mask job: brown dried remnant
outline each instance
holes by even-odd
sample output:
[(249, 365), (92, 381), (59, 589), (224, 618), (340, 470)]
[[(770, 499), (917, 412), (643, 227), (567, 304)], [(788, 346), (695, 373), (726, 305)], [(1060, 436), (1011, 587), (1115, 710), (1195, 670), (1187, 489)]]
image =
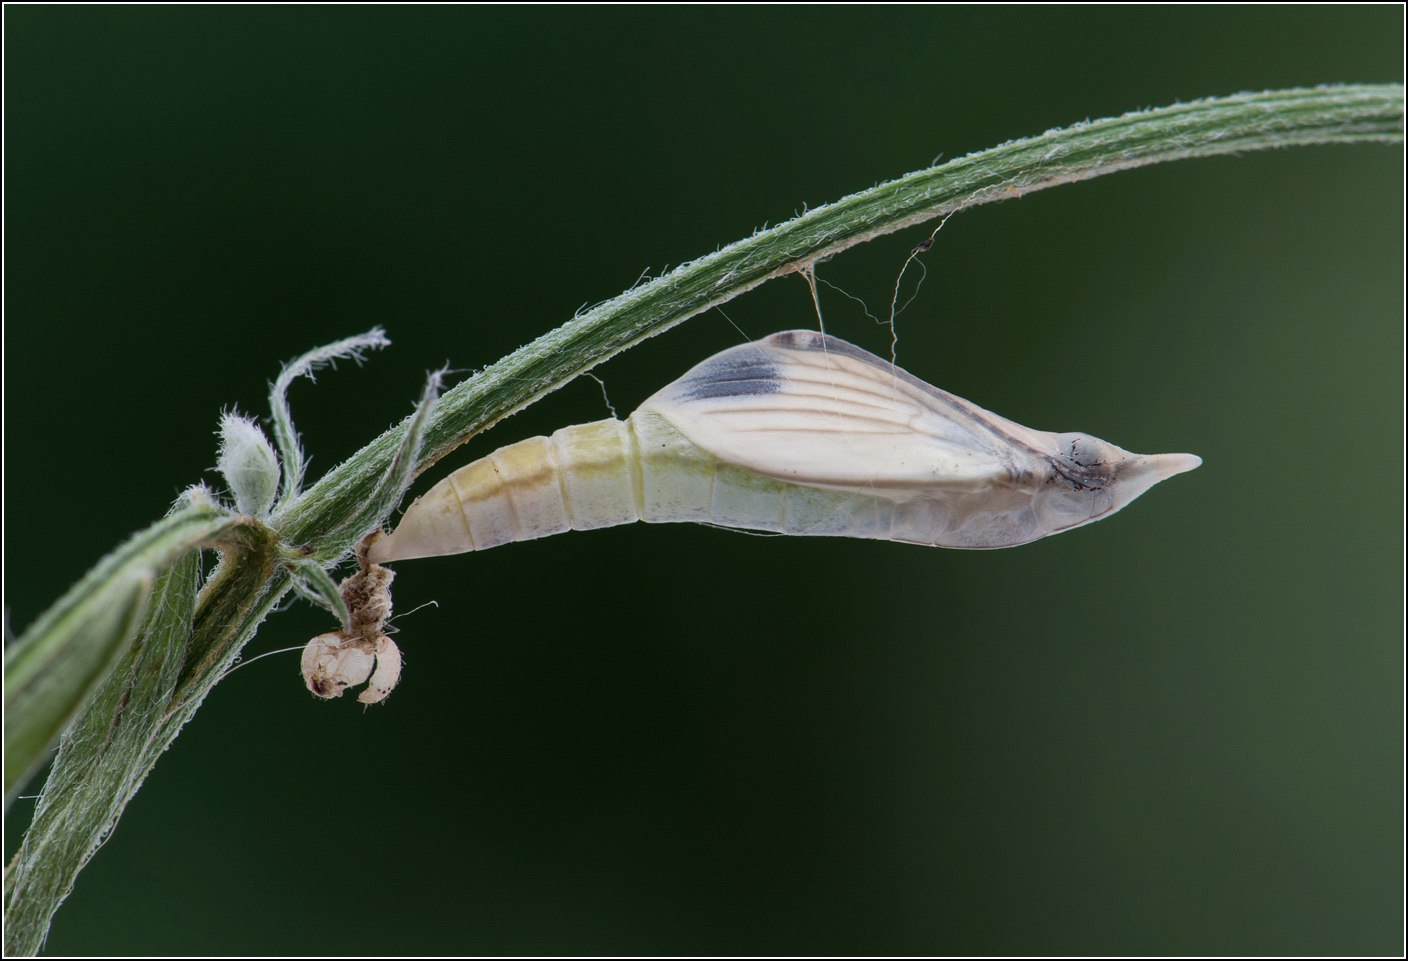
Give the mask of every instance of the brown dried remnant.
[(303, 677), (309, 690), (320, 698), (337, 698), (349, 687), (368, 681), (368, 685), (357, 697), (364, 704), (378, 703), (387, 697), (399, 681), (402, 664), (399, 648), (383, 631), (392, 614), (391, 583), (395, 574), (390, 569), (368, 561), (367, 553), (370, 546), (381, 534), (377, 530), (359, 544), (356, 553), (360, 568), (341, 584), (340, 592), (350, 614), (348, 630), (326, 633), (313, 638), (304, 649), (301, 660)]

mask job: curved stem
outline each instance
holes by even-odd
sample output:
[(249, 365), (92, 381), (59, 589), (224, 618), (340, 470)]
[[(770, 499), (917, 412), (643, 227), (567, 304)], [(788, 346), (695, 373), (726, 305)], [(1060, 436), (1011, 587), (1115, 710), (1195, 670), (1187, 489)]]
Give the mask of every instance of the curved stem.
[[(430, 419), (417, 472), (423, 470), (467, 439), (634, 344), (738, 296), (775, 277), (800, 270), (852, 246), (966, 208), (1154, 163), (1297, 145), (1403, 141), (1405, 91), (1401, 83), (1292, 89), (1208, 99), (1084, 123), (1011, 142), (898, 178), (811, 211), (691, 262), (591, 309), (518, 350), (444, 394)], [(390, 429), (324, 477), (286, 509), (279, 525), (290, 542), (309, 545), (317, 559), (327, 562), (342, 556), (364, 531), (333, 530), (375, 492), (407, 425)]]

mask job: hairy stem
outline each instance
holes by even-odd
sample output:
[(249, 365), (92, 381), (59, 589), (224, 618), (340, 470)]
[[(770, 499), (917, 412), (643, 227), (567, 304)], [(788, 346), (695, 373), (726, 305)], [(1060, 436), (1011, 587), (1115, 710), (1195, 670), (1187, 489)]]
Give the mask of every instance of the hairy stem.
[[(976, 205), (1018, 197), (1033, 191), (1159, 162), (1308, 144), (1402, 142), (1404, 127), (1403, 85), (1389, 84), (1293, 89), (1209, 99), (1079, 124), (974, 153), (856, 193), (702, 257), (585, 312), (446, 392), (426, 426), (421, 471), (469, 438), (627, 348), (779, 276), (804, 269), (822, 259), (866, 241)], [(317, 482), (282, 514), (280, 527), (292, 543), (309, 545), (320, 560), (340, 558), (363, 532), (343, 530), (335, 537), (324, 536), (373, 494), (407, 425), (390, 429)]]

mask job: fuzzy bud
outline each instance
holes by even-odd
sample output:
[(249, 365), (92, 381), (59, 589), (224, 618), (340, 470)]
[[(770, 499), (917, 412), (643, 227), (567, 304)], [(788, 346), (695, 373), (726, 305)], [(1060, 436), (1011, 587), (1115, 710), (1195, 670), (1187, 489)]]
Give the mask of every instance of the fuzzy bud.
[(277, 456), (262, 430), (251, 419), (230, 411), (221, 416), (220, 445), (217, 466), (234, 496), (237, 509), (242, 513), (264, 517), (274, 502), (280, 479), (280, 468)]

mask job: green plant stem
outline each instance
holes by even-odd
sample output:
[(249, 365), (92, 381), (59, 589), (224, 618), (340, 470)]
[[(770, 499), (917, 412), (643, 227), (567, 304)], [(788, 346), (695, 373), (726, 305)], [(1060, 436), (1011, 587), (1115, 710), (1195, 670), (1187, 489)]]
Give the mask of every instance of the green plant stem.
[[(1124, 170), (1172, 160), (1229, 155), (1270, 148), (1329, 143), (1403, 142), (1405, 89), (1399, 83), (1285, 90), (1209, 99), (1075, 125), (974, 153), (843, 198), (696, 260), (591, 309), (518, 350), (444, 394), (428, 424), (419, 470), (423, 470), (466, 440), (634, 344), (734, 298), (775, 277), (798, 271), (859, 243), (974, 206)], [(309, 545), (319, 560), (342, 557), (361, 533), (321, 537), (372, 495), (398, 444), (404, 424), (389, 430), (322, 478), (276, 520), (290, 543)]]
[[(65, 735), (31, 828), (6, 874), (6, 953), (30, 954), (41, 946), (53, 913), (160, 753), (168, 746), (292, 582), (285, 558), (296, 557), (331, 566), (391, 510), (387, 479), (424, 470), (459, 444), (622, 350), (773, 279), (808, 267), (851, 246), (977, 205), (1162, 161), (1234, 154), (1277, 147), (1338, 143), (1403, 142), (1404, 86), (1385, 84), (1287, 90), (1210, 99), (1085, 123), (1009, 143), (887, 182), (757, 233), (588, 310), (447, 392), (427, 417), (427, 403), (411, 418), (377, 438), (280, 509), (269, 525), (244, 517), (222, 535), (223, 563), (196, 598), (200, 572), (193, 551), (157, 577), (144, 626)], [(64, 618), (50, 611), (23, 637), (24, 657), (52, 642), (47, 632)], [(105, 561), (97, 570), (126, 571), (128, 564)], [(287, 443), (297, 444), (291, 423), (283, 426)]]

